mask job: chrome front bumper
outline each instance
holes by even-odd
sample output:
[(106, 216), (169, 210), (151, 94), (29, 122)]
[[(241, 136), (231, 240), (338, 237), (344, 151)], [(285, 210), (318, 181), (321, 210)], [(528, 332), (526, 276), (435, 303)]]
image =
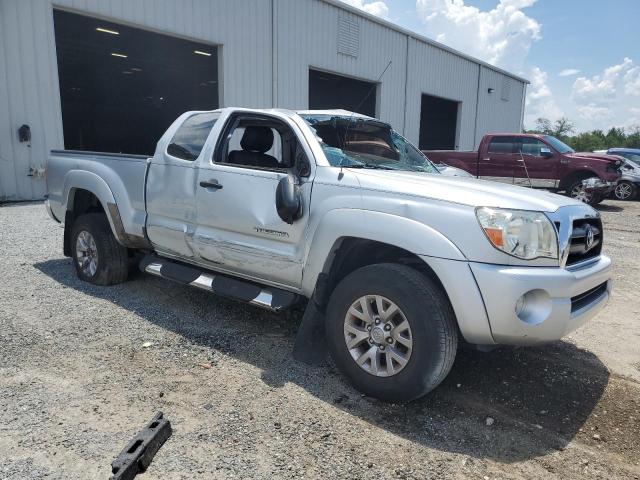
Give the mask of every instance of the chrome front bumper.
[[(595, 316), (608, 302), (611, 291), (611, 259), (601, 255), (597, 260), (580, 268), (573, 269), (538, 267), (514, 267), (477, 263), (470, 263), (471, 270), (477, 281), (486, 309), (494, 342), (500, 344), (523, 345), (533, 345), (557, 340), (579, 327)], [(518, 316), (516, 312), (516, 303), (525, 294), (525, 308)]]

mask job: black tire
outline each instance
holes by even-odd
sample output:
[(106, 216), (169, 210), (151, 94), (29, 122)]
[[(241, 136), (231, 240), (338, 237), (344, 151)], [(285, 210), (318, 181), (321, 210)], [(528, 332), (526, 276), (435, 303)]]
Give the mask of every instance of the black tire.
[[(124, 282), (128, 279), (129, 261), (128, 249), (119, 244), (113, 234), (107, 218), (103, 213), (90, 213), (79, 216), (73, 224), (70, 242), (71, 255), (78, 277), (82, 280), (93, 284), (106, 286)], [(79, 235), (83, 232), (88, 232), (94, 240), (97, 253), (97, 267), (94, 274), (84, 271), (80, 264), (76, 246)]]
[[(615, 199), (620, 200), (628, 201), (636, 199), (637, 194), (637, 188), (635, 184), (631, 182), (625, 181), (620, 181), (616, 186), (612, 195)], [(627, 188), (621, 188), (625, 186)]]
[[(327, 308), (326, 323), (327, 342), (332, 357), (337, 366), (358, 390), (369, 396), (391, 402), (405, 402), (423, 396), (441, 383), (450, 371), (457, 353), (458, 337), (455, 316), (447, 296), (436, 283), (416, 270), (400, 264), (376, 264), (363, 267), (346, 276), (336, 287), (332, 294)], [(408, 362), (397, 374), (385, 377), (376, 376), (360, 367), (350, 354), (345, 340), (344, 325), (346, 313), (355, 301), (366, 295), (380, 295), (395, 303), (403, 313), (410, 325), (413, 345)]]

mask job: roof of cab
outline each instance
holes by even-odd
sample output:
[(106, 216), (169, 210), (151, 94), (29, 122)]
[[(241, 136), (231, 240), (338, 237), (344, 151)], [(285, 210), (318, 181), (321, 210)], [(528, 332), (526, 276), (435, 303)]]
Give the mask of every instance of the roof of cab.
[[(238, 107), (225, 107), (205, 112), (221, 112), (225, 110), (241, 111), (263, 113), (278, 113), (290, 116), (297, 115), (323, 115), (345, 117), (359, 118), (364, 119), (377, 120), (376, 118), (343, 109), (310, 110), (295, 110), (279, 108), (260, 108)], [(206, 111), (191, 111), (190, 113), (202, 113)]]

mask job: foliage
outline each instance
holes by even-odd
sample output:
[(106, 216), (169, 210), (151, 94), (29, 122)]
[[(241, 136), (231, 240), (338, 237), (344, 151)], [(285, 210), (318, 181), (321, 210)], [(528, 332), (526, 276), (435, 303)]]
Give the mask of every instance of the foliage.
[(554, 136), (561, 140), (578, 152), (589, 152), (597, 150), (604, 150), (615, 147), (640, 148), (640, 125), (628, 129), (613, 127), (609, 129), (606, 133), (601, 130), (594, 130), (571, 135), (575, 130), (573, 123), (565, 117), (563, 117), (553, 122), (545, 118), (538, 118), (535, 123), (536, 128), (532, 130), (527, 130), (527, 133), (536, 133)]

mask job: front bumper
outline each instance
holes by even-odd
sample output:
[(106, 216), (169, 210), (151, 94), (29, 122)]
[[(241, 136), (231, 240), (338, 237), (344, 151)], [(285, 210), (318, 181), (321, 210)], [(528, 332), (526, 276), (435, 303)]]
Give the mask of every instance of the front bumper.
[(605, 196), (613, 192), (617, 184), (617, 181), (604, 181), (594, 178), (583, 180), (583, 184), (585, 191), (590, 193), (594, 193)]
[[(557, 340), (579, 327), (595, 316), (607, 304), (611, 291), (611, 260), (605, 256), (600, 256), (596, 261), (577, 269), (550, 268), (544, 267), (514, 267), (477, 263), (469, 263), (479, 288), (484, 302), (494, 341), (499, 344), (524, 345), (534, 345)], [(516, 304), (519, 298), (526, 294), (525, 310), (518, 316), (516, 312)]]

